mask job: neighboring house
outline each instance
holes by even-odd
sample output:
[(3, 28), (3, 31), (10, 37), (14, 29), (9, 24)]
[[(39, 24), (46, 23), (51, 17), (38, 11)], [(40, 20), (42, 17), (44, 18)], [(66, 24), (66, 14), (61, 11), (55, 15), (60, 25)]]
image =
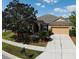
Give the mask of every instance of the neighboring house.
[(41, 16), (36, 19), (39, 21), (43, 21), (44, 22), (43, 25), (44, 23), (49, 25), (43, 26), (44, 27), (42, 28), (47, 27), (49, 31), (50, 29), (52, 33), (57, 34), (68, 34), (69, 36), (69, 28), (70, 26), (68, 21), (67, 21), (62, 17), (58, 17), (51, 15), (48, 14), (48, 15)]

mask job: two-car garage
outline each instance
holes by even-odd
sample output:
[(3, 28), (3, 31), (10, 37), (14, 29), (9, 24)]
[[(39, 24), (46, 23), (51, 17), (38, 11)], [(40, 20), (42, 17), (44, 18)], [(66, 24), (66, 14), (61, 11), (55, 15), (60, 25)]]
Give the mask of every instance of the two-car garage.
[(55, 34), (69, 34), (69, 28), (67, 27), (52, 27), (52, 32)]
[(60, 19), (52, 23), (51, 29), (54, 34), (65, 34), (69, 35), (69, 23), (66, 21), (62, 19)]

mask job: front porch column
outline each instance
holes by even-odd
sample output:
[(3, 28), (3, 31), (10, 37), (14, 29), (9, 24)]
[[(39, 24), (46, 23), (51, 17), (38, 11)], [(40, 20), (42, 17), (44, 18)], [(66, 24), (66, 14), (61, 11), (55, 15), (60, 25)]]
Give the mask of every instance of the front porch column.
[(41, 31), (41, 25), (42, 24), (38, 23), (39, 31)]

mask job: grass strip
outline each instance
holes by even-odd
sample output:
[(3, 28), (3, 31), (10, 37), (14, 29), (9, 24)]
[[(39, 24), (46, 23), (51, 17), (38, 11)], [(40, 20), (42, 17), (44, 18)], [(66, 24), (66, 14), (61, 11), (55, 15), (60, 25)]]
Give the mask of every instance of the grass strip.
[(7, 52), (21, 58), (26, 59), (35, 59), (35, 57), (36, 57), (42, 53), (43, 52), (32, 50), (27, 49), (25, 50), (27, 54), (27, 55), (31, 55), (32, 53), (33, 57), (32, 58), (28, 58), (30, 57), (23, 55), (25, 54), (21, 54), (21, 52), (22, 48), (11, 45), (6, 43), (2, 42), (2, 49)]

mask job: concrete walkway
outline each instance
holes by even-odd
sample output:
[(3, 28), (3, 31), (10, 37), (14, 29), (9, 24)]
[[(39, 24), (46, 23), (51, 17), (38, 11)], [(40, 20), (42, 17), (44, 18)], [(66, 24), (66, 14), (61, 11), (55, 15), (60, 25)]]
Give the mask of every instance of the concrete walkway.
[(39, 51), (44, 51), (45, 49), (45, 47), (37, 46), (24, 44), (11, 41), (3, 39), (2, 42), (4, 42), (15, 46), (23, 48), (24, 46), (27, 50), (28, 49)]
[(48, 44), (45, 50), (42, 54), (35, 58), (36, 59), (76, 59), (76, 49), (74, 44), (71, 39), (68, 35), (52, 35), (51, 37), (53, 40), (49, 42), (48, 43)]
[(11, 54), (4, 51), (2, 51), (2, 59), (23, 59), (18, 57), (17, 57)]

